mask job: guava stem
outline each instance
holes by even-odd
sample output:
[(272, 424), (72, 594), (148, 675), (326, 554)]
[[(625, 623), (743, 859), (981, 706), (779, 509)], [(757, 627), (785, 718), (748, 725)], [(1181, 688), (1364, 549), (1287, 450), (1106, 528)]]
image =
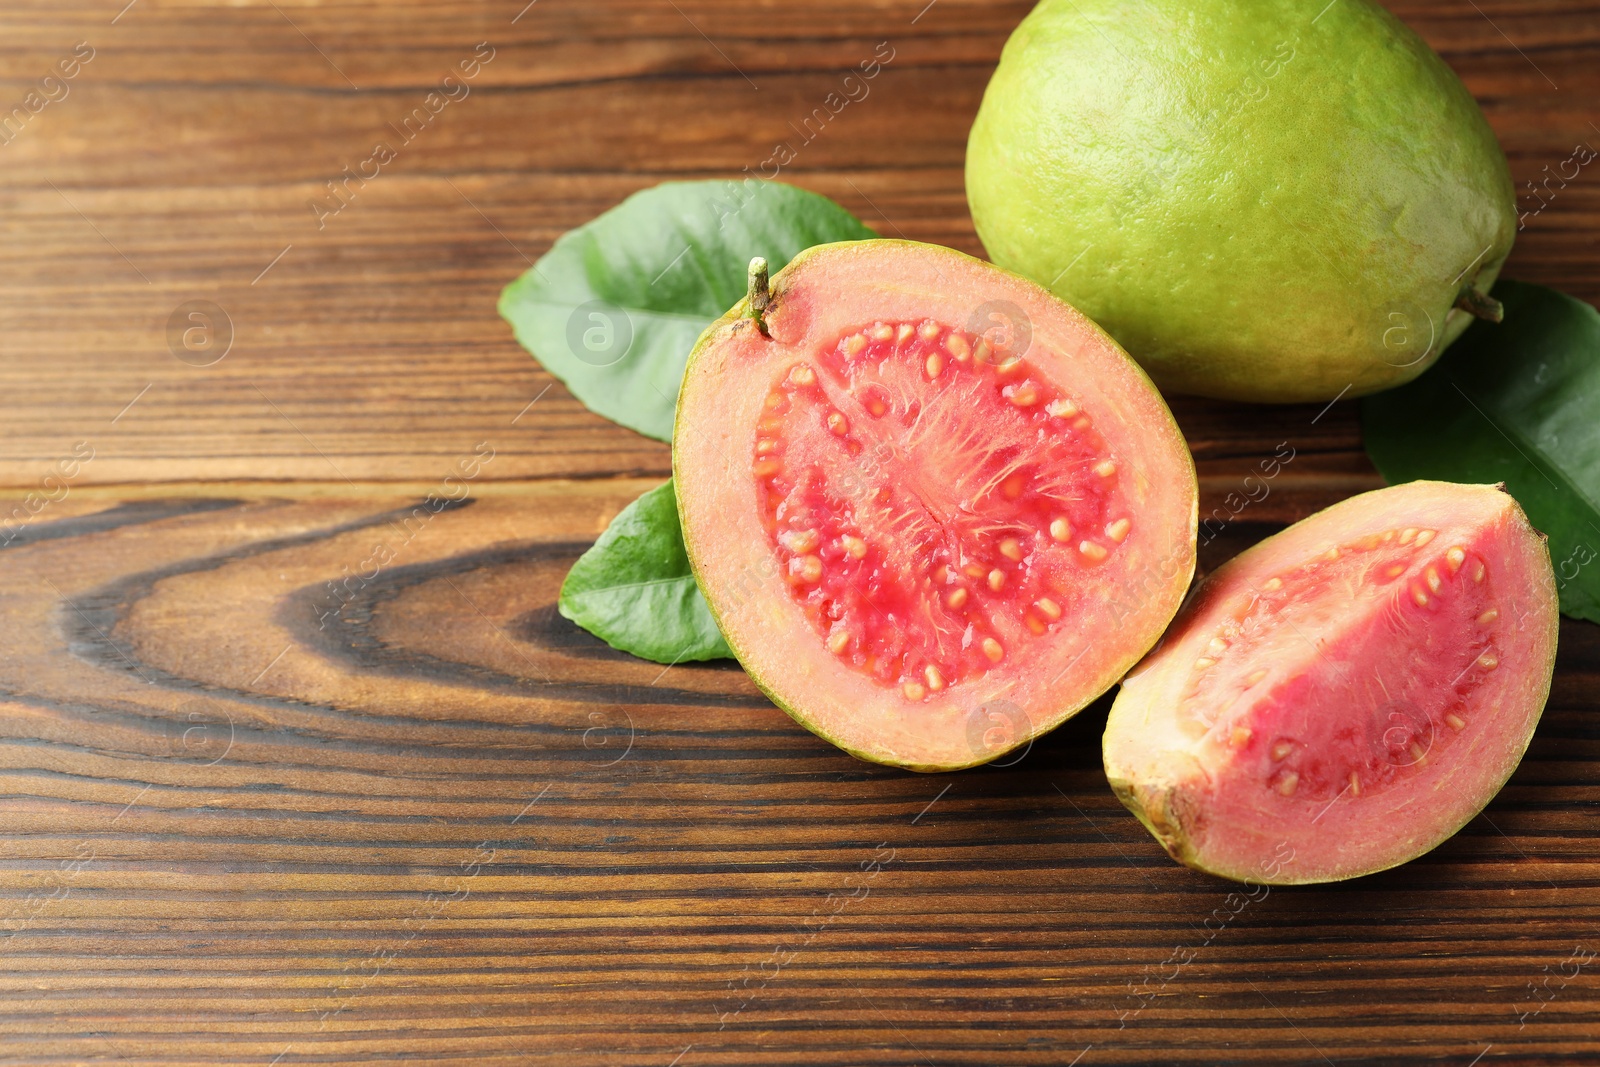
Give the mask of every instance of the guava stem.
[(1503, 322), (1504, 313), (1502, 303), (1474, 287), (1470, 285), (1463, 289), (1454, 306), (1470, 313), (1478, 318), (1494, 323)]
[(766, 335), (768, 331), (765, 321), (765, 314), (771, 304), (768, 264), (764, 258), (758, 256), (751, 259), (748, 268), (748, 299), (750, 307), (750, 315), (756, 322), (762, 334)]

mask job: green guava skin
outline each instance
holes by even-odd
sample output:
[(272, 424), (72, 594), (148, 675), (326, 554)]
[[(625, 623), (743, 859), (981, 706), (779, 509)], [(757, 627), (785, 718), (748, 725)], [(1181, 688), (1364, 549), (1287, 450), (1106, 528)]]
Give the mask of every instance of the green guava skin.
[(1402, 384), (1423, 372), (1472, 320), (1455, 305), (1466, 286), (1487, 293), (1511, 248), (1516, 229), (1515, 192), (1505, 157), (1482, 113), (1460, 80), (1422, 40), (1381, 7), (1366, 0), (1150, 0), (1043, 0), (1010, 37), (970, 134), (966, 187), (977, 232), (995, 263), (1034, 279), (1093, 318), (1140, 362), (1162, 390), (1260, 402), (1311, 402), (1358, 396)]

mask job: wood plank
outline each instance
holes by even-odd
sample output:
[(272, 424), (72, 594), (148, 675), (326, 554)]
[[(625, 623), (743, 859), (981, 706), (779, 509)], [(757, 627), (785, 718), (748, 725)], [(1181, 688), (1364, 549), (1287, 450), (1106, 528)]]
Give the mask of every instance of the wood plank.
[[(1026, 3), (827, 3), (779, 18), (730, 0), (673, 5), (545, 0), (512, 23), (522, 4), (393, 4), (377, 19), (364, 4), (259, 5), (139, 3), (111, 25), (100, 5), (35, 2), (0, 13), (0, 82), (18, 97), (81, 37), (97, 50), (64, 99), (44, 109), (0, 154), (0, 485), (30, 486), (79, 439), (97, 444), (84, 484), (205, 479), (424, 480), (440, 477), (461, 450), (488, 437), (502, 456), (487, 478), (665, 474), (667, 449), (586, 413), (557, 385), (514, 427), (510, 420), (552, 381), (514, 342), (492, 309), (498, 291), (556, 236), (662, 177), (723, 177), (759, 164), (855, 63), (887, 39), (896, 53), (864, 98), (804, 148), (784, 178), (835, 197), (883, 231), (981, 252), (961, 195), (965, 133), (999, 49)], [(1593, 55), (1600, 22), (1592, 3), (1396, 6), (1443, 53), (1483, 102), (1523, 183), (1596, 134), (1587, 108), (1600, 86)], [(1282, 500), (1301, 512), (1378, 482), (1360, 450), (1354, 405), (1340, 404), (1314, 423), (1318, 408), (1254, 408), (1173, 398), (1215, 505), (1281, 440), (1308, 458), (1286, 473)], [(1596, 299), (1600, 192), (1578, 180), (1527, 225), (1511, 273)], [(484, 40), (496, 50), (468, 98), (453, 104), (321, 230), (306, 204), (410, 110), (444, 70)], [(180, 303), (212, 299), (230, 314), (235, 347), (216, 367), (187, 367), (167, 352), (166, 321)]]
[[(1600, 630), (1566, 622), (1553, 698), (1525, 763), (1490, 808), (1443, 848), (1397, 871), (1329, 888), (1272, 891), (1257, 899), (1173, 865), (1107, 790), (1097, 755), (1104, 700), (1009, 766), (935, 778), (853, 761), (788, 721), (731, 665), (656, 667), (613, 653), (554, 613), (561, 574), (618, 509), (668, 473), (668, 449), (589, 415), (518, 347), (493, 312), (497, 291), (566, 230), (662, 178), (728, 177), (759, 163), (879, 41), (896, 53), (863, 99), (806, 144), (784, 178), (838, 199), (881, 231), (982, 253), (965, 208), (961, 174), (966, 129), (1005, 37), (1030, 5), (1012, 0), (826, 0), (783, 8), (723, 0), (403, 0), (376, 6), (359, 0), (15, 0), (0, 10), (0, 102), (14, 103), (82, 39), (96, 57), (0, 151), (0, 487), (0, 896), (0, 1060), (145, 1064), (422, 1062), (696, 1064), (1536, 1062), (1600, 1056), (1600, 984), (1573, 961), (1596, 946)], [(1462, 73), (1505, 145), (1520, 189), (1599, 134), (1600, 8), (1588, 0), (1409, 0), (1391, 5)], [(1378, 482), (1361, 449), (1355, 405), (1259, 408), (1171, 398), (1201, 470), (1207, 567), (1285, 521)], [(1509, 273), (1600, 299), (1600, 198), (1587, 170), (1526, 222)], [(351, 204), (319, 228), (307, 203), (482, 41), (496, 58)], [(179, 363), (167, 349), (169, 315), (196, 298), (224, 306), (235, 346), (210, 368)], [(435, 513), (420, 502), (478, 448), (494, 450), (462, 502)], [(1245, 480), (1282, 447), (1296, 456), (1275, 480)]]
[[(473, 484), (472, 496), (436, 513), (418, 506), (430, 486), (250, 484), (79, 490), (0, 552), (0, 615), (10, 652), (0, 663), (0, 947), (0, 1056), (33, 1062), (242, 1063), (384, 1060), (662, 1064), (817, 1062), (1062, 1064), (1089, 1047), (1095, 1062), (1322, 1063), (1497, 1055), (1521, 1062), (1600, 1051), (1600, 987), (1582, 971), (1537, 1014), (1529, 989), (1557, 972), (1600, 922), (1592, 828), (1600, 799), (1600, 630), (1565, 625), (1558, 687), (1525, 763), (1487, 811), (1441, 849), (1397, 871), (1332, 887), (1249, 891), (1178, 868), (1108, 791), (1098, 761), (1103, 700), (1011, 765), (952, 776), (919, 776), (857, 762), (791, 723), (730, 664), (661, 668), (612, 652), (556, 615), (553, 600), (568, 563), (645, 482)], [(1206, 549), (1211, 566), (1271, 527), (1238, 523)]]

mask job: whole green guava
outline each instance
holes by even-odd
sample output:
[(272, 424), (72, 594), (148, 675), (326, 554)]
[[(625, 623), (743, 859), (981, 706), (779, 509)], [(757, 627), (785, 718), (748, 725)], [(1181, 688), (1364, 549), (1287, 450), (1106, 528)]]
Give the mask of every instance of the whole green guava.
[(1497, 319), (1499, 307), (1486, 295), (1510, 250), (1516, 229), (1514, 189), (1505, 157), (1482, 113), (1458, 78), (1424, 42), (1385, 10), (1367, 0), (1043, 0), (1010, 38), (970, 134), (965, 181), (976, 228), (994, 262), (1042, 283), (1105, 327), (1165, 390), (1252, 401), (1320, 401), (1375, 392), (1416, 378), (1477, 315)]

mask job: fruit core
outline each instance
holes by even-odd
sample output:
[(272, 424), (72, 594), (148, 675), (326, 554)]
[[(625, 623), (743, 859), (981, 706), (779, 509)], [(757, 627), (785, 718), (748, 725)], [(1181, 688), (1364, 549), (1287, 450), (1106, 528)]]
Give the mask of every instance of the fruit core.
[(1024, 642), (1043, 638), (1086, 608), (1086, 572), (1113, 560), (1137, 520), (1121, 502), (1119, 464), (1078, 402), (1043, 376), (1033, 363), (1001, 342), (932, 320), (868, 323), (842, 333), (833, 344), (786, 367), (765, 398), (751, 462), (771, 550), (793, 596), (828, 649), (843, 662), (915, 703), (995, 669)]
[[(1232, 759), (1278, 795), (1331, 799), (1380, 791), (1440, 755), (1467, 726), (1474, 693), (1499, 665), (1502, 612), (1485, 558), (1469, 544), (1444, 543), (1431, 528), (1390, 530), (1329, 548), (1325, 553), (1261, 582), (1219, 626), (1194, 663), (1179, 712), (1179, 725), (1192, 739), (1232, 749)], [(1305, 669), (1278, 671), (1278, 666), (1294, 662)], [(1353, 617), (1363, 625), (1342, 625)]]

